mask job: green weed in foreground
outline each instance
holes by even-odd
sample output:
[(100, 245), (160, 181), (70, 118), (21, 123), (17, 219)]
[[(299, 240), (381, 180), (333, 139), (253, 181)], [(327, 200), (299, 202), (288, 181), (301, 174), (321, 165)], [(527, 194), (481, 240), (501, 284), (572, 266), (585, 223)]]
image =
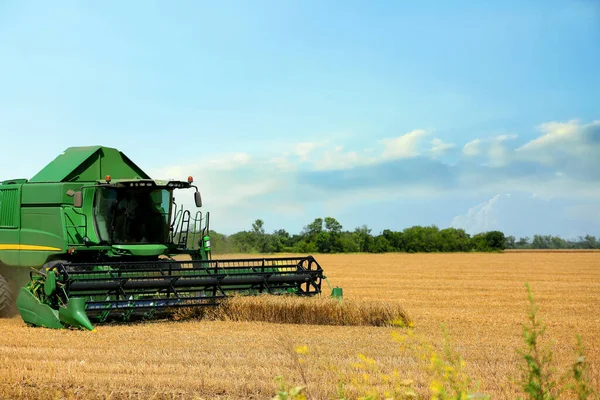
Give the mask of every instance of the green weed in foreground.
[(556, 383), (553, 379), (552, 358), (552, 353), (550, 349), (544, 349), (540, 348), (540, 341), (547, 327), (538, 319), (537, 313), (539, 308), (536, 304), (529, 284), (525, 284), (528, 290), (529, 309), (528, 314), (529, 325), (523, 325), (523, 334), (526, 346), (525, 350), (517, 350), (525, 362), (521, 367), (521, 377), (520, 384), (523, 390), (528, 396), (529, 399), (541, 400), (546, 399), (550, 400), (556, 398)]
[(577, 357), (570, 370), (572, 381), (566, 388), (574, 392), (579, 400), (591, 398), (596, 398), (600, 397), (596, 391), (591, 387), (588, 372), (588, 364), (586, 360), (583, 344), (580, 336), (578, 333), (577, 338), (578, 346)]
[(555, 367), (552, 362), (553, 356), (550, 348), (541, 346), (542, 339), (547, 327), (537, 316), (539, 308), (535, 302), (530, 285), (526, 284), (529, 304), (528, 315), (528, 325), (523, 324), (523, 334), (526, 347), (518, 352), (525, 362), (521, 365), (521, 378), (519, 382), (522, 390), (530, 400), (551, 400), (561, 398), (565, 395), (574, 395), (578, 399), (599, 399), (598, 392), (591, 387), (588, 372), (588, 366), (584, 352), (581, 336), (577, 333), (578, 349), (575, 361), (565, 375), (555, 378)]
[[(414, 380), (400, 374), (396, 367), (391, 371), (383, 371), (375, 360), (362, 354), (358, 354), (358, 361), (344, 369), (332, 368), (340, 374), (334, 398), (341, 400), (355, 398), (360, 400), (419, 399), (418, 392), (428, 391), (428, 399), (443, 400), (489, 399), (488, 395), (478, 392), (478, 386), (467, 373), (465, 361), (455, 349), (446, 327), (442, 324), (443, 337), (440, 351), (436, 351), (432, 344), (416, 337), (411, 325), (402, 331), (393, 331), (392, 336), (400, 351), (407, 354), (407, 359), (417, 354), (417, 365), (421, 372), (425, 370), (428, 384), (427, 389), (417, 390)], [(519, 399), (540, 400), (553, 400), (567, 396), (581, 400), (600, 399), (598, 392), (591, 386), (585, 352), (580, 335), (576, 335), (578, 347), (574, 362), (563, 376), (556, 380), (551, 348), (542, 345), (546, 327), (538, 316), (539, 307), (535, 303), (530, 285), (526, 284), (528, 292), (528, 324), (523, 324), (523, 333), (525, 348), (516, 350), (523, 360), (520, 378), (515, 382), (524, 396)], [(281, 376), (276, 377), (278, 387), (274, 400), (304, 400), (312, 398), (308, 389), (306, 366), (309, 350), (307, 345), (295, 347), (290, 353), (299, 371), (303, 381), (301, 385), (290, 384)]]

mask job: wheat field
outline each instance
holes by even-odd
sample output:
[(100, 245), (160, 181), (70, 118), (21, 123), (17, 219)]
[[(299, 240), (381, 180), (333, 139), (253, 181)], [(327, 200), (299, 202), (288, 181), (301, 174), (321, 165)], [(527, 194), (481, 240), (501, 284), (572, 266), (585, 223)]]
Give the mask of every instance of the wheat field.
[[(574, 253), (316, 255), (332, 285), (343, 286), (345, 299), (360, 301), (383, 301), (399, 306), (408, 313), (414, 327), (338, 326), (188, 319), (123, 325), (99, 325), (96, 332), (29, 328), (18, 318), (0, 320), (0, 399), (19, 399), (103, 398), (110, 399), (201, 399), (224, 398), (239, 399), (272, 398), (276, 391), (275, 376), (284, 376), (289, 383), (305, 384), (310, 398), (335, 398), (337, 388), (343, 377), (349, 398), (356, 398), (367, 385), (384, 390), (390, 379), (412, 385), (417, 394), (428, 397), (429, 384), (416, 349), (402, 345), (396, 338), (409, 333), (438, 347), (443, 335), (440, 324), (444, 323), (458, 353), (464, 357), (468, 374), (479, 383), (479, 391), (497, 399), (514, 398), (522, 393), (512, 380), (518, 378), (521, 359), (515, 350), (523, 347), (522, 326), (527, 316), (527, 294), (525, 283), (529, 281), (539, 308), (539, 315), (548, 326), (546, 335), (550, 338), (558, 373), (574, 361), (577, 333), (581, 333), (590, 366), (591, 383), (598, 389), (600, 384), (600, 253)], [(368, 368), (379, 368), (376, 373), (368, 374)]]

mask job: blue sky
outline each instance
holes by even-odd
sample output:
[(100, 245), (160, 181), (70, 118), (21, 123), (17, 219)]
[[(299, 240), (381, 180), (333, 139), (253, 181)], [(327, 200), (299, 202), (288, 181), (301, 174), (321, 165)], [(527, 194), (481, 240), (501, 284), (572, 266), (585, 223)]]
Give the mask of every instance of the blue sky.
[(100, 144), (119, 148), (155, 177), (184, 178), (192, 174), (201, 186), (213, 229), (227, 233), (249, 228), (254, 219), (263, 218), (267, 230), (284, 228), (296, 233), (316, 217), (333, 216), (348, 230), (366, 223), (376, 233), (386, 228), (399, 230), (414, 224), (463, 227), (472, 233), (496, 228), (518, 236), (546, 233), (572, 237), (588, 233), (600, 235), (600, 45), (600, 3), (593, 0), (564, 1), (442, 2), (293, 1), (155, 2), (61, 2), (5, 1), (0, 3), (0, 74), (3, 78), (0, 93), (0, 178), (30, 177), (68, 146)]

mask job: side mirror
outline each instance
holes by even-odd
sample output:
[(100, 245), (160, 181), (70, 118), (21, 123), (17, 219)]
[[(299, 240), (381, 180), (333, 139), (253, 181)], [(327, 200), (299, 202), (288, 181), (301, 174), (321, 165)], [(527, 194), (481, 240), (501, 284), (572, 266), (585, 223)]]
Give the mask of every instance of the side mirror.
[(202, 202), (201, 195), (199, 191), (196, 191), (194, 194), (194, 198), (196, 206), (196, 207), (200, 208), (202, 206)]
[(80, 191), (76, 192), (75, 192), (73, 197), (74, 199), (74, 207), (79, 208), (83, 207), (82, 206), (83, 201), (82, 200), (82, 192)]
[(74, 207), (79, 208), (83, 207), (82, 206), (83, 201), (82, 200), (82, 192), (80, 191), (76, 192), (73, 190), (68, 190), (67, 193), (67, 195), (74, 198)]

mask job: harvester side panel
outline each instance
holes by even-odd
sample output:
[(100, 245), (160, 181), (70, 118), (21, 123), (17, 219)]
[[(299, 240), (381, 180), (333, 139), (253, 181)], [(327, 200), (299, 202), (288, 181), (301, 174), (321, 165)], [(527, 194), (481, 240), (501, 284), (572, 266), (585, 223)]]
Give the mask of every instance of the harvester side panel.
[(21, 219), (20, 210), (21, 184), (11, 184), (9, 185), (0, 185), (0, 265), (15, 266), (19, 266), (20, 234)]

